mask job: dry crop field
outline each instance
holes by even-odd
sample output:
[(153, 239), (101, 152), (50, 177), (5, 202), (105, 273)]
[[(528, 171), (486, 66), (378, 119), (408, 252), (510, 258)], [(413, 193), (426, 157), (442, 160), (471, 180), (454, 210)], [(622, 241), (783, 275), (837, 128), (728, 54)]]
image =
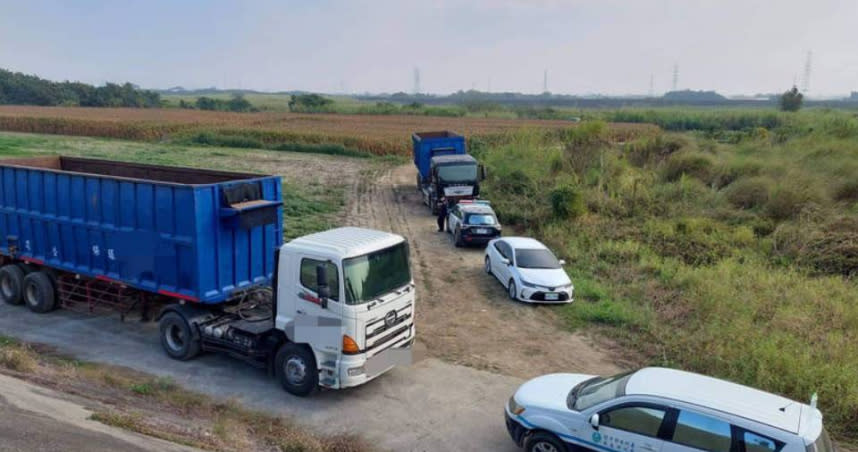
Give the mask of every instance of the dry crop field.
[[(381, 155), (410, 153), (410, 135), (417, 130), (453, 130), (468, 137), (495, 137), (524, 128), (559, 129), (574, 127), (575, 123), (561, 121), (482, 118), (453, 118), (424, 116), (316, 114), (278, 113), (236, 113), (189, 110), (14, 106), (0, 106), (0, 130), (21, 132), (106, 137), (148, 141), (189, 140), (206, 141), (199, 139), (200, 134), (248, 141), (246, 147), (255, 147), (252, 143), (260, 143), (266, 147), (274, 147), (287, 143), (322, 144), (336, 144), (346, 148)], [(611, 124), (609, 129), (616, 140), (623, 141), (658, 131), (655, 126), (640, 124)]]

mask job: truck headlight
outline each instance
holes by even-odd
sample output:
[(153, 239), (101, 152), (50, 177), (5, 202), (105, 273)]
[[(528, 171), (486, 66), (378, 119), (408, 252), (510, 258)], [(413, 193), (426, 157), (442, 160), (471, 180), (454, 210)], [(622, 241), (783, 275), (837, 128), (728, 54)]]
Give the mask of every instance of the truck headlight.
[(511, 396), (508, 402), (508, 408), (511, 413), (515, 415), (519, 415), (525, 411), (525, 408), (517, 403), (514, 398), (514, 394), (513, 396)]
[(365, 373), (365, 369), (364, 365), (359, 367), (349, 368), (347, 372), (349, 376), (356, 376), (361, 375)]

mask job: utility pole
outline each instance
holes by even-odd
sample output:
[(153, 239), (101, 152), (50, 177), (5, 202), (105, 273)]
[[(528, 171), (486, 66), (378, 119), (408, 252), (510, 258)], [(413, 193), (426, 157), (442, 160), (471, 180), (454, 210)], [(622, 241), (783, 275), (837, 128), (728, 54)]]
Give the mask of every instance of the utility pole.
[(672, 87), (672, 91), (677, 91), (678, 87), (679, 73), (678, 64), (674, 64), (673, 70)]
[(543, 93), (547, 93), (548, 91), (548, 70), (546, 69), (544, 70), (543, 85)]
[(802, 84), (802, 92), (808, 92), (810, 88), (810, 82), (812, 62), (812, 51), (808, 51), (807, 53)]

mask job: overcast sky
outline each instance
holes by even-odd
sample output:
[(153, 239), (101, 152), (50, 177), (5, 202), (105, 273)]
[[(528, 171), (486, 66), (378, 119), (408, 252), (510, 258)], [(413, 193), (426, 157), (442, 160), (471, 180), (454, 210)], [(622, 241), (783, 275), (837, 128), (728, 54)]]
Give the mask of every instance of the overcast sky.
[(343, 0), (271, 1), (167, 0), (125, 1), (0, 0), (0, 67), (57, 80), (77, 80), (97, 84), (109, 81), (130, 81), (147, 88), (202, 87), (339, 92), (412, 92), (415, 67), (419, 68), (421, 92), (447, 93), (462, 89), (540, 93), (543, 88), (543, 72), (548, 71), (548, 90), (557, 93), (647, 94), (653, 76), (655, 93), (671, 90), (674, 64), (678, 65), (678, 89), (712, 89), (728, 94), (784, 91), (796, 80), (801, 88), (808, 50), (813, 52), (809, 94), (818, 96), (858, 91), (858, 1), (852, 0), (587, 0), (395, 0), (353, 1)]

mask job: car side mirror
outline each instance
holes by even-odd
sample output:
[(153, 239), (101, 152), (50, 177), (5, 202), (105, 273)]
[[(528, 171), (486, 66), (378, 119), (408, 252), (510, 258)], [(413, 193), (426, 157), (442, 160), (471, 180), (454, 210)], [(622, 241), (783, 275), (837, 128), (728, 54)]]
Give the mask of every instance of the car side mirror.
[(560, 261), (559, 259), (559, 264), (562, 266), (566, 265), (567, 262), (565, 260), (561, 259)]
[(319, 264), (316, 268), (316, 274), (317, 292), (320, 299), (320, 304), (323, 309), (327, 309), (328, 305), (328, 300), (331, 295), (330, 288), (327, 283), (328, 281), (327, 266), (324, 264)]
[(511, 261), (510, 260), (506, 258), (502, 258), (501, 261), (504, 265), (510, 265), (511, 263)]
[(598, 430), (600, 421), (600, 416), (597, 412), (590, 417), (589, 422), (590, 424), (593, 428)]

